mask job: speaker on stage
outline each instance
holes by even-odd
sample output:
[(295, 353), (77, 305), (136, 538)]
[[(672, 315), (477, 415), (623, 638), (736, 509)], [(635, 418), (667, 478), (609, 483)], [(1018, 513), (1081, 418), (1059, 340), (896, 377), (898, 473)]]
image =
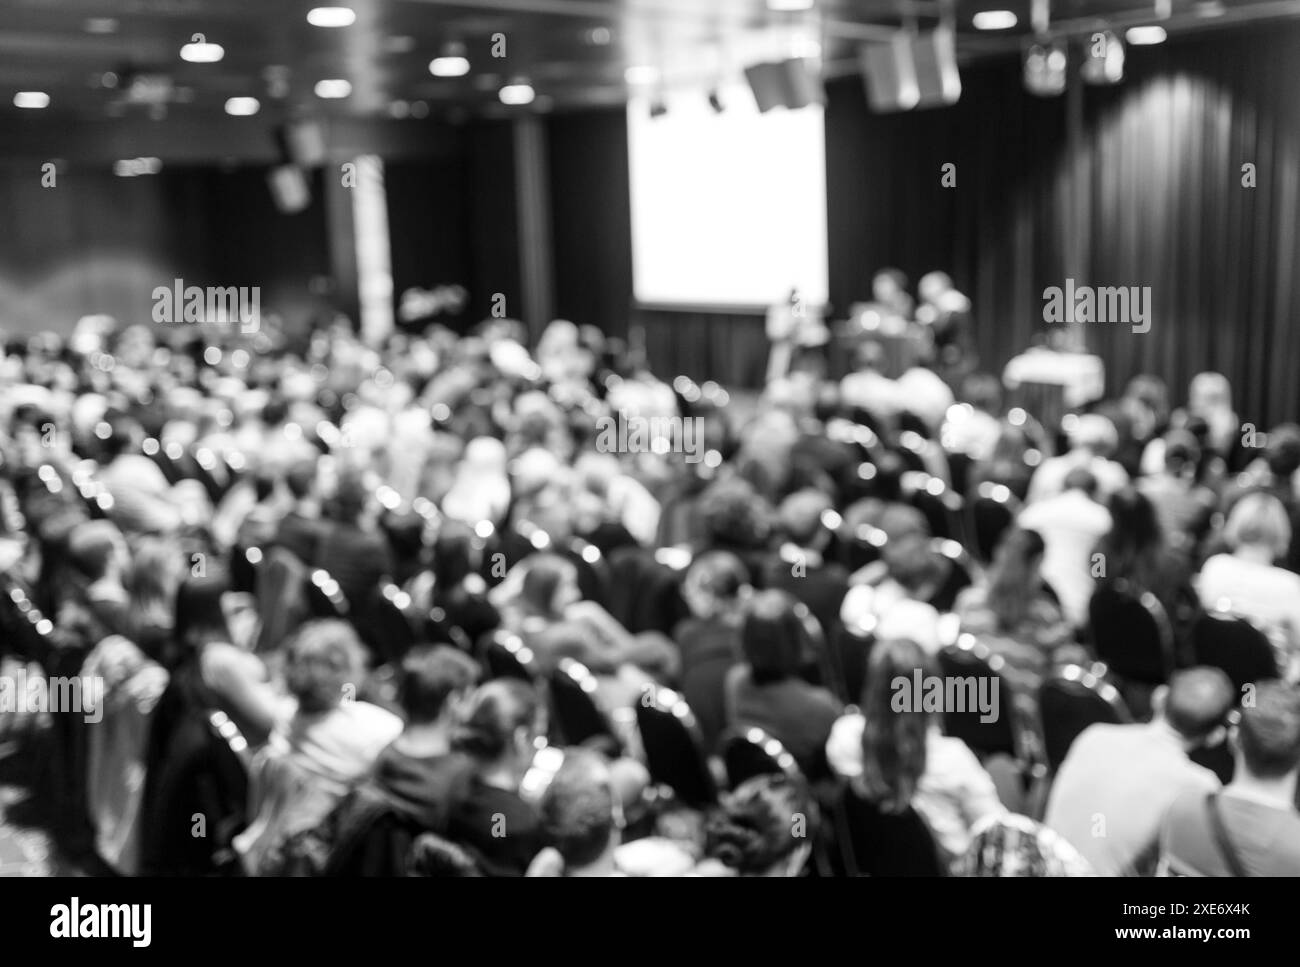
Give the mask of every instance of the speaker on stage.
[(790, 58), (783, 61), (759, 63), (746, 68), (745, 74), (760, 112), (764, 113), (776, 107), (783, 107), (793, 110), (816, 104), (824, 104), (825, 97), (820, 78), (810, 61), (802, 58)]
[(283, 157), (293, 164), (303, 168), (314, 168), (323, 165), (326, 160), (326, 142), (324, 129), (319, 121), (307, 119), (288, 122), (278, 128), (276, 134)]
[(268, 174), (268, 182), (276, 208), (282, 213), (294, 214), (304, 210), (311, 204), (311, 192), (306, 173), (304, 169), (294, 164), (286, 164), (272, 168)]

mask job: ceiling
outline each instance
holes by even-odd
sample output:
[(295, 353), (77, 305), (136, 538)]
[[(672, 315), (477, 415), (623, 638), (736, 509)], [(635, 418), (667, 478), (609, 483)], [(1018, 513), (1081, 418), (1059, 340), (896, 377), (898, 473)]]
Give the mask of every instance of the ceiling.
[[(516, 78), (527, 79), (539, 95), (529, 110), (621, 103), (630, 92), (624, 70), (634, 66), (659, 68), (662, 86), (705, 86), (737, 76), (743, 64), (819, 44), (828, 74), (852, 71), (856, 46), (910, 21), (922, 27), (935, 24), (944, 4), (936, 0), (814, 0), (811, 9), (798, 12), (773, 11), (783, 0), (334, 0), (356, 11), (353, 25), (332, 30), (309, 25), (306, 11), (326, 0), (0, 0), (0, 114), (84, 117), (220, 115), (227, 98), (250, 95), (285, 112), (310, 111), (358, 116), (436, 116), (502, 112), (497, 90)], [(1300, 16), (1300, 0), (1051, 0), (1052, 28), (1082, 34), (1102, 26), (1163, 22), (1171, 35), (1246, 21)], [(1030, 0), (954, 0), (959, 54), (965, 59), (1015, 51), (1031, 33)], [(451, 40), (464, 43), (472, 68), (461, 78), (431, 77), (427, 64)], [(184, 63), (178, 51), (197, 34), (225, 49), (219, 63)], [(1018, 15), (1017, 27), (996, 33), (973, 29), (975, 12), (1008, 8)], [(353, 92), (342, 100), (321, 100), (313, 91), (316, 81), (334, 78), (350, 80)], [(51, 96), (48, 110), (24, 111), (12, 105), (14, 92), (35, 90)], [(494, 35), (504, 40), (504, 57), (493, 57)], [(131, 83), (142, 75), (159, 83)]]

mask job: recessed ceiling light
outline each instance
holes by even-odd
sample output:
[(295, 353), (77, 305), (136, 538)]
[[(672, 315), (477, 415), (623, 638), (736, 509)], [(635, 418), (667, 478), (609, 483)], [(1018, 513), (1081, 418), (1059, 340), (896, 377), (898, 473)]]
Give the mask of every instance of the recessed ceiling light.
[(658, 68), (650, 65), (637, 65), (628, 67), (625, 71), (625, 79), (628, 84), (637, 85), (653, 84), (659, 79), (660, 75)]
[(1009, 10), (988, 10), (976, 12), (973, 17), (972, 22), (974, 27), (979, 30), (1003, 30), (1015, 27), (1018, 23), (1018, 19), (1015, 13)]
[(528, 83), (518, 82), (503, 86), (499, 92), (499, 97), (502, 104), (513, 106), (520, 106), (529, 104), (535, 99), (535, 91)]
[(50, 99), (48, 93), (37, 91), (24, 91), (15, 93), (13, 100), (14, 107), (28, 109), (43, 109), (49, 105)]
[(317, 96), (324, 99), (335, 99), (346, 98), (351, 94), (352, 86), (347, 79), (322, 79), (315, 84), (314, 91)]
[(307, 21), (313, 26), (325, 28), (340, 28), (352, 25), (356, 19), (356, 14), (351, 8), (331, 6), (312, 8), (307, 15)]
[(224, 50), (220, 45), (200, 39), (184, 45), (181, 49), (180, 55), (183, 60), (192, 63), (213, 63), (221, 61), (224, 56)]
[(429, 70), (432, 75), (440, 77), (459, 77), (468, 74), (471, 66), (466, 54), (463, 44), (453, 42), (444, 46), (439, 55), (430, 62)]
[(225, 113), (234, 116), (253, 116), (260, 110), (260, 102), (255, 97), (231, 97), (225, 103)]
[(1167, 35), (1165, 29), (1157, 25), (1130, 27), (1126, 32), (1126, 39), (1129, 44), (1137, 46), (1146, 45), (1155, 45), (1165, 42)]
[(116, 19), (108, 17), (95, 17), (84, 20), (83, 29), (88, 33), (95, 34), (111, 34), (117, 32), (119, 24)]
[(770, 10), (777, 11), (801, 11), (811, 9), (815, 0), (767, 0), (767, 5)]

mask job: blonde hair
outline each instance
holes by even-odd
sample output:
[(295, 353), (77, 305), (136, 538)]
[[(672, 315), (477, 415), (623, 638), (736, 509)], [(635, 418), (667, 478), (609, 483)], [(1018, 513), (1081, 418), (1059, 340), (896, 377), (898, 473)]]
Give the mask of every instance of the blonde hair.
[(1252, 493), (1242, 498), (1233, 508), (1229, 515), (1224, 532), (1224, 539), (1232, 550), (1251, 545), (1265, 545), (1271, 548), (1275, 558), (1284, 555), (1290, 546), (1292, 530), (1284, 505), (1274, 496), (1264, 493)]

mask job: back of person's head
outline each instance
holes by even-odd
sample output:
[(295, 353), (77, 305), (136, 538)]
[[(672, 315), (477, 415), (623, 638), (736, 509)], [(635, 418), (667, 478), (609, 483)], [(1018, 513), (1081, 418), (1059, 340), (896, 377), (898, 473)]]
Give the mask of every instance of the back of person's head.
[(1039, 580), (1038, 569), (1046, 546), (1040, 534), (1034, 530), (1012, 527), (1003, 536), (997, 546), (988, 574), (989, 586), (987, 596), (987, 604), (997, 616), (1002, 627), (1007, 630), (1015, 629), (1025, 617), (1032, 599), (1035, 582)]
[(352, 626), (338, 619), (323, 619), (307, 623), (297, 632), (288, 649), (285, 672), (287, 689), (298, 699), (299, 710), (308, 714), (328, 711), (339, 705), (349, 695), (345, 686), (352, 686), (351, 698), (355, 696), (365, 670), (365, 651)]
[(1242, 710), (1237, 735), (1237, 743), (1240, 759), (1249, 774), (1259, 779), (1276, 779), (1285, 777), (1300, 768), (1300, 688), (1271, 680), (1257, 684), (1253, 703)]
[(1188, 386), (1189, 408), (1201, 412), (1211, 409), (1226, 409), (1231, 407), (1231, 384), (1225, 376), (1216, 372), (1205, 372), (1195, 375)]
[(1002, 384), (997, 376), (986, 372), (971, 373), (964, 379), (962, 385), (961, 399), (979, 411), (995, 415), (1001, 411), (1002, 401)]
[(290, 494), (295, 501), (301, 501), (312, 495), (315, 486), (317, 475), (317, 462), (315, 458), (303, 458), (292, 463), (285, 473), (285, 484)]
[(1164, 690), (1163, 699), (1156, 703), (1161, 706), (1161, 715), (1168, 724), (1186, 740), (1200, 743), (1223, 725), (1237, 700), (1231, 681), (1221, 669), (1205, 666), (1199, 666), (1174, 673)]
[(1202, 455), (1202, 449), (1195, 436), (1184, 428), (1170, 431), (1165, 438), (1165, 468), (1170, 474), (1180, 475), (1192, 472), (1199, 466)]
[(759, 684), (784, 680), (797, 674), (808, 654), (807, 630), (798, 610), (798, 602), (792, 595), (781, 591), (769, 590), (756, 593), (745, 604), (741, 636), (743, 652), (750, 666), (753, 680)]
[(1063, 483), (1064, 491), (1078, 490), (1090, 497), (1095, 497), (1098, 490), (1098, 481), (1093, 473), (1083, 468), (1074, 468), (1067, 473)]
[(1107, 503), (1113, 526), (1106, 538), (1106, 545), (1112, 549), (1127, 548), (1136, 553), (1143, 553), (1160, 544), (1163, 537), (1154, 507), (1149, 499), (1133, 487), (1127, 486), (1113, 493)]
[(481, 762), (494, 762), (512, 750), (520, 752), (525, 745), (530, 745), (542, 728), (540, 720), (541, 704), (535, 689), (523, 681), (497, 679), (479, 686), (471, 697), (462, 719), (455, 731), (452, 742), (455, 749)]
[(228, 575), (220, 570), (209, 571), (206, 575), (187, 578), (177, 591), (173, 634), (176, 642), (185, 648), (194, 648), (210, 642), (230, 642), (231, 636), (222, 602), (230, 587)]
[(521, 589), (521, 598), (526, 607), (536, 613), (557, 616), (565, 603), (560, 590), (571, 592), (577, 585), (576, 566), (570, 561), (556, 554), (544, 553), (531, 556), (527, 561)]
[(926, 766), (926, 745), (931, 713), (925, 711), (918, 695), (900, 709), (895, 706), (900, 679), (910, 688), (917, 670), (926, 678), (935, 675), (934, 663), (914, 641), (902, 639), (880, 641), (871, 653), (862, 700), (862, 712), (865, 722), (862, 741), (863, 767), (860, 783), (861, 793), (885, 812), (896, 813), (904, 811), (910, 804)]
[(707, 857), (718, 861), (743, 876), (797, 875), (802, 862), (796, 862), (796, 853), (805, 858), (816, 829), (815, 803), (802, 783), (782, 775), (764, 775), (749, 779), (724, 796), (719, 807), (706, 822), (704, 852)]
[(1228, 547), (1234, 550), (1249, 546), (1261, 546), (1271, 548), (1275, 558), (1285, 554), (1291, 543), (1292, 530), (1284, 505), (1273, 495), (1261, 492), (1254, 492), (1242, 497), (1233, 507), (1228, 516), (1223, 536)]
[(330, 517), (334, 520), (350, 524), (358, 522), (369, 501), (369, 494), (360, 474), (355, 472), (345, 472), (340, 477), (329, 505)]
[(1119, 443), (1118, 432), (1112, 420), (1098, 414), (1086, 414), (1078, 417), (1073, 430), (1069, 435), (1073, 446), (1103, 457), (1108, 457), (1114, 452)]
[(449, 700), (466, 693), (476, 684), (480, 670), (476, 662), (456, 649), (445, 645), (424, 645), (413, 648), (402, 660), (397, 694), (398, 702), (409, 724), (426, 724), (436, 721), (449, 706)]
[(693, 559), (685, 575), (684, 584), (689, 588), (695, 588), (720, 601), (734, 601), (750, 583), (750, 576), (747, 569), (739, 557), (729, 551), (708, 551)]
[(90, 581), (97, 581), (106, 576), (113, 564), (124, 564), (126, 550), (123, 537), (116, 526), (106, 520), (95, 520), (82, 523), (73, 528), (67, 537), (68, 560), (79, 573)]
[(772, 513), (770, 506), (751, 484), (739, 477), (719, 481), (710, 486), (700, 498), (699, 511), (703, 531), (711, 546), (744, 550), (755, 549), (765, 546), (771, 533)]
[(544, 837), (561, 855), (569, 872), (589, 866), (604, 856), (614, 843), (617, 824), (614, 793), (608, 765), (598, 752), (580, 747), (566, 750), (564, 759), (540, 799), (539, 810)]
[(176, 597), (185, 572), (183, 555), (172, 541), (156, 537), (145, 537), (136, 542), (132, 558), (131, 574), (127, 586), (133, 612), (149, 621), (170, 625), (173, 621)]
[(106, 461), (133, 450), (143, 433), (138, 421), (123, 411), (111, 410), (104, 415), (108, 428), (108, 435), (102, 439), (101, 448)]
[(1281, 481), (1289, 481), (1300, 467), (1300, 427), (1294, 423), (1285, 423), (1274, 428), (1268, 432), (1264, 458), (1272, 474)]
[(801, 546), (811, 547), (828, 537), (829, 533), (822, 522), (823, 515), (833, 509), (833, 502), (827, 494), (817, 489), (807, 488), (788, 495), (780, 504), (777, 515), (780, 527), (787, 539)]

